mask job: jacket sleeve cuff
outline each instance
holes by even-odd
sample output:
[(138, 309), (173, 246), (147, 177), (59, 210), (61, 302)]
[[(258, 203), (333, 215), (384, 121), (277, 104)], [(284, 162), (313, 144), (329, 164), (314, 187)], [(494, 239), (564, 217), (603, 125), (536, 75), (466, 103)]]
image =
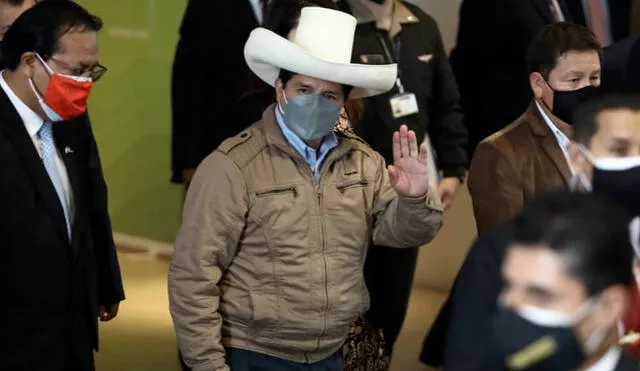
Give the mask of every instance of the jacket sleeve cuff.
[(228, 367), (225, 363), (224, 357), (223, 359), (209, 362), (205, 363), (197, 364), (193, 366), (191, 366), (191, 370), (194, 371), (230, 371), (229, 365)]
[(415, 198), (411, 197), (407, 197), (399, 196), (398, 198), (401, 205), (410, 207), (415, 206), (425, 205), (430, 209), (438, 211), (443, 211), (443, 206), (434, 189), (429, 188), (428, 192), (424, 196)]
[(467, 169), (463, 167), (453, 167), (449, 168), (446, 168), (442, 169), (444, 179), (445, 178), (452, 178), (452, 177), (456, 178), (465, 179), (467, 171)]

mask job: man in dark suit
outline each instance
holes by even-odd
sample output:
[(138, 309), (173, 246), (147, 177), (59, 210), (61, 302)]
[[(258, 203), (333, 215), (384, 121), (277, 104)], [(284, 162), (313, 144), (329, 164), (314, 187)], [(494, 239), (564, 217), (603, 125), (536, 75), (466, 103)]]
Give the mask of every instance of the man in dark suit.
[[(513, 221), (482, 233), (471, 248), (454, 283), (451, 293), (434, 324), (424, 344), (421, 360), (428, 365), (437, 366), (444, 364), (446, 370), (459, 370), (472, 371), (485, 369), (490, 351), (489, 343), (478, 340), (490, 334), (492, 319), (498, 309), (497, 300), (503, 283), (500, 271), (509, 239), (513, 231)], [(582, 184), (581, 188), (587, 189), (592, 188), (593, 192), (632, 198), (619, 201), (626, 205), (638, 205), (636, 194), (638, 178), (633, 176), (619, 177), (610, 184), (606, 184), (607, 173), (601, 173), (600, 182), (592, 182), (593, 166), (585, 158), (584, 153), (590, 153), (592, 158), (612, 158), (623, 161), (640, 155), (640, 96), (633, 92), (605, 91), (600, 92), (581, 107), (581, 115), (574, 118), (574, 142), (570, 147), (570, 164), (577, 171), (572, 184)], [(611, 185), (635, 190), (631, 192), (611, 191)], [(610, 173), (611, 180), (618, 174)], [(638, 214), (630, 210), (630, 214)], [(624, 331), (636, 330), (629, 328)]]
[[(189, 0), (180, 29), (180, 39), (178, 43), (173, 67), (172, 84), (173, 133), (172, 144), (172, 182), (188, 185), (195, 169), (201, 161), (227, 138), (233, 136), (244, 129), (228, 119), (230, 112), (244, 92), (248, 82), (249, 71), (244, 61), (243, 49), (251, 31), (261, 23), (268, 0), (239, 0), (231, 1)], [(223, 88), (211, 89), (211, 83)]]
[(640, 52), (640, 36), (634, 36), (611, 45), (604, 49), (603, 68), (603, 85), (612, 86), (633, 86), (640, 88)]
[(91, 87), (107, 70), (99, 64), (97, 34), (103, 22), (72, 1), (47, 1), (36, 5), (17, 19), (5, 36), (2, 51), (7, 67), (0, 76), (0, 206), (2, 214), (0, 226), (0, 281), (6, 285), (0, 304), (0, 369), (16, 371), (90, 371), (94, 369), (93, 353), (98, 347), (98, 320), (109, 321), (115, 317), (124, 295), (107, 207), (107, 192), (96, 145), (86, 112), (86, 101)]
[(501, 270), (501, 276), (505, 283), (500, 293), (500, 307), (490, 326), (491, 332), (488, 337), (496, 367), (490, 369), (564, 371), (569, 370), (632, 371), (640, 368), (618, 345), (618, 325), (629, 309), (629, 293), (634, 289), (634, 276), (630, 262), (633, 258), (633, 250), (629, 238), (629, 215), (621, 208), (600, 195), (573, 193), (563, 191), (543, 196), (532, 203), (516, 218)]
[[(460, 16), (456, 47), (451, 54), (451, 63), (460, 91), (461, 101), (465, 114), (465, 123), (469, 131), (469, 150), (470, 156), (480, 141), (514, 121), (526, 108), (532, 97), (527, 80), (527, 72), (525, 60), (526, 50), (536, 32), (546, 25), (561, 21), (572, 22), (588, 26), (594, 32), (597, 17), (592, 20), (584, 14), (589, 14), (588, 7), (591, 1), (574, 0), (465, 0), (461, 3)], [(600, 9), (600, 18), (603, 37), (613, 43), (629, 36), (629, 16), (630, 0), (606, 0), (606, 10)]]

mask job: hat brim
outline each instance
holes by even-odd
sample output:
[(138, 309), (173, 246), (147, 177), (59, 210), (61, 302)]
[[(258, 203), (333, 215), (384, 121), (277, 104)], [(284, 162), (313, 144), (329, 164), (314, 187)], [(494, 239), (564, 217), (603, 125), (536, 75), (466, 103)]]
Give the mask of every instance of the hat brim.
[(297, 45), (269, 30), (262, 28), (258, 28), (252, 31), (244, 49), (245, 60), (250, 69), (261, 79), (269, 85), (274, 86), (281, 69), (295, 73), (354, 87), (350, 95), (351, 99), (361, 98), (378, 95), (387, 92), (394, 86), (397, 76), (397, 64), (382, 65), (348, 64), (331, 62), (319, 59), (309, 53)]

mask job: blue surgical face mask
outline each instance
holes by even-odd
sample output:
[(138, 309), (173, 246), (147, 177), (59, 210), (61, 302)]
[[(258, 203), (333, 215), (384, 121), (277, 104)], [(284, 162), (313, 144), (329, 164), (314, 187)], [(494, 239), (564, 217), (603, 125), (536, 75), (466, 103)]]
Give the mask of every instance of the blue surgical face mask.
[(294, 132), (298, 137), (304, 140), (312, 140), (322, 138), (331, 132), (336, 125), (342, 108), (338, 104), (323, 96), (318, 94), (299, 95), (289, 99), (286, 96), (283, 91), (283, 96), (285, 104), (284, 109), (279, 103), (279, 107), (283, 119), (288, 128)]

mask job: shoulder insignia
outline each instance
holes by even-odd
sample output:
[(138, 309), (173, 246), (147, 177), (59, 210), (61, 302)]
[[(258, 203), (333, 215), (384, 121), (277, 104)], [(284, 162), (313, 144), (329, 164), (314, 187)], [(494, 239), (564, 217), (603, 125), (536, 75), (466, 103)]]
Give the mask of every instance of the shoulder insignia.
[(259, 153), (264, 149), (267, 143), (259, 128), (252, 127), (231, 138), (226, 139), (218, 148), (218, 151), (224, 153), (242, 169)]

